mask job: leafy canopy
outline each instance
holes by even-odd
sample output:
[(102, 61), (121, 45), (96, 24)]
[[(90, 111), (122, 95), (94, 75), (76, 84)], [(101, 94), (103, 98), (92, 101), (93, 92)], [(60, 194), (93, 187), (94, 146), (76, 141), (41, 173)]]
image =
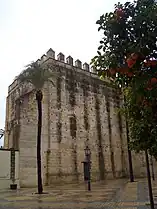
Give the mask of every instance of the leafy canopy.
[(50, 82), (54, 85), (53, 81), (51, 79), (54, 75), (50, 69), (49, 66), (42, 67), (41, 65), (36, 62), (32, 62), (32, 63), (28, 65), (26, 69), (18, 76), (19, 81), (23, 83), (24, 82), (31, 83), (37, 90), (41, 90), (46, 82)]
[(130, 145), (132, 149), (138, 151), (148, 149), (151, 154), (157, 157), (157, 141), (156, 137), (157, 111), (157, 102), (156, 98), (157, 92), (157, 21), (157, 5), (154, 0), (138, 0), (134, 2), (127, 2), (124, 4), (119, 3), (115, 5), (114, 11), (101, 16), (99, 20), (96, 22), (99, 26), (98, 31), (103, 31), (103, 37), (98, 48), (97, 55), (93, 58), (91, 63), (97, 70), (101, 78), (103, 78), (107, 76), (112, 78), (113, 82), (126, 89), (125, 93), (126, 99), (126, 103), (122, 110), (129, 116), (129, 126), (132, 140)]

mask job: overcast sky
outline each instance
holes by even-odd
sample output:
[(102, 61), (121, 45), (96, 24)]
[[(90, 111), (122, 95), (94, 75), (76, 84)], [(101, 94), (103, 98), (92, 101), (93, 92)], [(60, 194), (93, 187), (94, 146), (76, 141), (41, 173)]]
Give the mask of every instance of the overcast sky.
[[(70, 55), (75, 59), (79, 59), (83, 62), (90, 62), (90, 60), (96, 53), (98, 45), (100, 39), (100, 35), (97, 30), (96, 20), (99, 19), (100, 15), (112, 10), (115, 3), (117, 3), (117, 0), (0, 0), (0, 69), (1, 67), (0, 86), (1, 91), (0, 96), (0, 128), (4, 128), (5, 114), (5, 100), (7, 93), (8, 86), (13, 80), (16, 75), (29, 63), (38, 59), (50, 48), (56, 51), (56, 55), (60, 52), (64, 53), (66, 56)], [(120, 2), (125, 2), (124, 0)]]

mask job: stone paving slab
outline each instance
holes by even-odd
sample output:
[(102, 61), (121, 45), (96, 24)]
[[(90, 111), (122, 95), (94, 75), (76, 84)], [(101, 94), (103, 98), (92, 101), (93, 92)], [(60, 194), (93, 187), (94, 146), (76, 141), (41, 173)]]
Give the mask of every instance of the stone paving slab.
[[(62, 209), (97, 209), (95, 208), (102, 209), (150, 209), (149, 202), (147, 184), (147, 180), (140, 180), (136, 182), (130, 183), (125, 180), (117, 180), (115, 181), (110, 181), (98, 183), (92, 183), (92, 191), (86, 191), (85, 185), (66, 185), (50, 187), (44, 189), (49, 193), (41, 195), (35, 194), (36, 189), (21, 189), (17, 191), (0, 191), (0, 209)], [(153, 182), (153, 190), (155, 202), (157, 202), (157, 182)]]

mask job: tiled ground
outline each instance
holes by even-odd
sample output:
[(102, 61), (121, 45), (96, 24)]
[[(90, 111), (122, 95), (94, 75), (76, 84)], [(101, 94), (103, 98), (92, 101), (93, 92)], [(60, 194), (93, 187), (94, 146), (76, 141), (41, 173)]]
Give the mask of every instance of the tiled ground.
[[(72, 185), (56, 186), (52, 188), (45, 188), (45, 190), (49, 194), (38, 195), (34, 193), (37, 189), (22, 189), (18, 191), (0, 191), (0, 209), (76, 209), (93, 209), (97, 208), (102, 209), (146, 209), (150, 208), (149, 203), (147, 186), (147, 182), (144, 180), (140, 180), (134, 183), (130, 183), (123, 179), (119, 180), (97, 183), (92, 183), (92, 191), (86, 191), (85, 185)], [(157, 202), (157, 183), (153, 183), (153, 189), (155, 202)]]

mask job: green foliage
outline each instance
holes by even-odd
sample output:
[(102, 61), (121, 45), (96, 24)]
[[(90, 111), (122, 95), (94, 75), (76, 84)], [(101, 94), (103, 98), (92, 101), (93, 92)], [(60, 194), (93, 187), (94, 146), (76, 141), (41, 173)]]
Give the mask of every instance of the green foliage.
[(26, 69), (19, 75), (17, 79), (21, 82), (25, 82), (30, 83), (38, 90), (41, 90), (43, 87), (46, 81), (47, 82), (51, 82), (53, 86), (54, 85), (53, 81), (50, 79), (54, 76), (52, 72), (49, 67), (49, 66), (42, 67), (41, 65), (36, 62), (33, 62), (29, 65), (28, 65)]
[[(103, 32), (104, 36), (100, 42), (100, 46), (98, 48), (98, 55), (92, 59), (92, 65), (97, 68), (98, 71), (103, 72), (111, 68), (115, 69), (125, 67), (127, 67), (126, 59), (133, 53), (137, 53), (139, 55), (139, 59), (131, 70), (131, 71), (141, 73), (141, 69), (143, 64), (142, 61), (149, 58), (157, 58), (156, 48), (157, 49), (156, 43), (157, 27), (157, 14), (157, 6), (153, 0), (139, 0), (135, 3), (127, 2), (123, 5), (119, 3), (115, 5), (115, 9), (114, 11), (101, 16), (99, 20), (96, 22), (99, 26), (99, 30)], [(118, 79), (116, 79), (119, 83), (123, 84), (131, 80), (127, 76), (123, 76), (118, 73)]]
[(156, 127), (157, 123), (157, 114), (156, 112), (157, 106), (156, 102), (152, 103), (146, 103), (145, 105), (145, 102), (153, 102), (153, 100), (152, 99), (148, 100), (144, 100), (142, 95), (137, 92), (131, 87), (127, 89), (127, 93), (125, 92), (126, 101), (125, 105), (126, 106), (122, 108), (124, 113), (128, 115), (129, 120), (128, 120), (130, 132), (131, 139), (130, 143), (130, 147), (134, 150), (138, 152), (142, 150), (143, 151), (147, 149), (156, 159), (157, 157), (157, 131)]
[(113, 82), (119, 86), (124, 88), (124, 94), (126, 98), (125, 106), (122, 107), (120, 111), (128, 116), (131, 139), (130, 147), (138, 152), (139, 151), (148, 149), (149, 152), (157, 158), (157, 130), (156, 126), (157, 122), (157, 101), (156, 97), (157, 93), (157, 29), (157, 5), (154, 0), (138, 0), (135, 2), (127, 2), (124, 4), (116, 3), (114, 11), (101, 16), (99, 20), (95, 23), (99, 25), (98, 31), (102, 31), (104, 35), (98, 48), (97, 54), (91, 61), (92, 66), (96, 68), (99, 76), (104, 77), (109, 76), (113, 78)]

